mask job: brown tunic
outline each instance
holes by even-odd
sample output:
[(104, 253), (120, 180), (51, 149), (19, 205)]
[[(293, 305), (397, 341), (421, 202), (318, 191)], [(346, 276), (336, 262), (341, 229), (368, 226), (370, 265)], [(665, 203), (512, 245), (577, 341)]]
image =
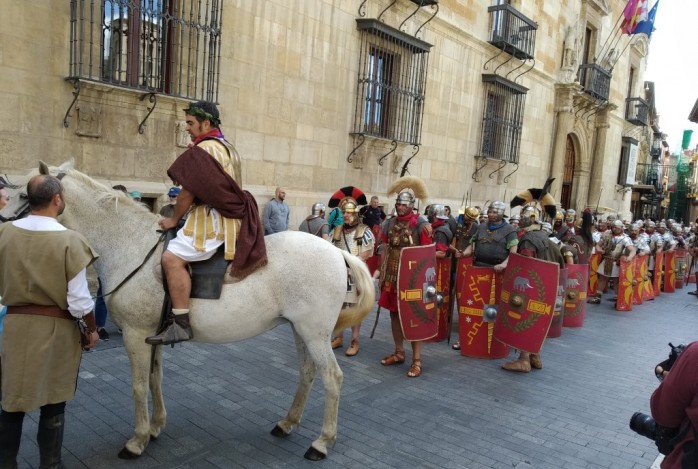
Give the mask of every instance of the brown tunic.
[[(2, 409), (9, 412), (30, 412), (44, 405), (66, 401), (74, 397), (81, 355), (79, 331), (74, 320), (23, 314), (10, 314), (4, 318), (2, 361)], [(67, 284), (97, 257), (82, 236), (73, 231), (35, 231), (25, 230), (6, 223), (0, 227), (0, 292), (5, 303), (10, 306), (29, 305), (55, 305), (67, 310)]]

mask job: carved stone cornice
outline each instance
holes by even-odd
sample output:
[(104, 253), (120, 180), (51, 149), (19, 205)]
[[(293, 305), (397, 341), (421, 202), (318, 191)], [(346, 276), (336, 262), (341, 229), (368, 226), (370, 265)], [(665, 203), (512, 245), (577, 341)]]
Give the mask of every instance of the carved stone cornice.
[(607, 15), (610, 13), (611, 9), (609, 5), (609, 0), (583, 0), (583, 4), (591, 7), (601, 15)]

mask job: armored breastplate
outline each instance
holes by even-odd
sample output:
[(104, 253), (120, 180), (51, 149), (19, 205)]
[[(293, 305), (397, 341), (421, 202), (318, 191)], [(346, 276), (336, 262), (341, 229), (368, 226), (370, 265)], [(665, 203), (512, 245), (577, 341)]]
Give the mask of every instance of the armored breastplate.
[(396, 283), (399, 264), (400, 251), (404, 247), (417, 245), (413, 237), (414, 231), (414, 227), (410, 227), (408, 221), (396, 221), (388, 232), (388, 251), (382, 267), (381, 278), (383, 283)]

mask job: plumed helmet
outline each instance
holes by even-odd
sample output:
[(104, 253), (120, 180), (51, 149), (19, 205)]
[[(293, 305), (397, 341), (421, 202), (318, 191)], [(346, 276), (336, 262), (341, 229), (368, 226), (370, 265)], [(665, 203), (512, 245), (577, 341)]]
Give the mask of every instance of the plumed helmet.
[(331, 197), (328, 204), (328, 208), (340, 207), (347, 198), (353, 199), (355, 205), (367, 205), (367, 200), (365, 194), (358, 187), (352, 186), (346, 186), (337, 190)]
[(414, 208), (415, 197), (414, 196), (411, 192), (407, 191), (403, 191), (399, 193), (398, 194), (396, 198), (396, 204), (404, 204), (408, 206), (410, 208)]
[(341, 211), (345, 214), (350, 213), (359, 213), (359, 207), (357, 201), (351, 197), (346, 197), (340, 202), (339, 207)]
[(446, 220), (449, 218), (445, 213), (445, 206), (441, 204), (434, 204), (429, 207), (428, 216), (432, 219), (437, 219)]
[(397, 193), (396, 204), (404, 204), (413, 210), (415, 201), (418, 198), (422, 203), (427, 204), (426, 200), (428, 196), (426, 185), (423, 180), (415, 176), (403, 176), (395, 181), (388, 187), (387, 192), (389, 194)]
[(313, 203), (311, 210), (311, 215), (314, 216), (323, 216), (325, 212), (325, 208), (326, 208), (324, 203), (319, 202), (314, 204)]
[(499, 217), (503, 217), (505, 213), (506, 208), (506, 204), (504, 202), (500, 201), (493, 201), (489, 206), (487, 211), (495, 211)]
[(472, 221), (477, 220), (480, 214), (480, 212), (477, 208), (470, 206), (466, 207), (465, 207), (463, 211), (463, 215), (466, 220)]

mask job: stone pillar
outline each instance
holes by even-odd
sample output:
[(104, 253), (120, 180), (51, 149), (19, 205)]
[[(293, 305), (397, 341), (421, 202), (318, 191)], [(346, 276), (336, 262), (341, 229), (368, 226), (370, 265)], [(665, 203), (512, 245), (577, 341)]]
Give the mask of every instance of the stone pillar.
[[(586, 204), (596, 206), (597, 200), (589, 200), (589, 196), (592, 195), (598, 198), (602, 191), (603, 173), (607, 134), (609, 126), (608, 119), (610, 107), (606, 107), (596, 115), (595, 124), (595, 134), (593, 138), (591, 165), (591, 172), (589, 186), (589, 192)], [(608, 191), (614, 188), (605, 188)]]
[(550, 170), (550, 177), (556, 178), (550, 189), (550, 194), (561, 194), (562, 177), (564, 169), (567, 135), (573, 131), (575, 119), (574, 114), (575, 110), (574, 105), (573, 98), (579, 88), (579, 84), (556, 84), (555, 109), (555, 122)]

